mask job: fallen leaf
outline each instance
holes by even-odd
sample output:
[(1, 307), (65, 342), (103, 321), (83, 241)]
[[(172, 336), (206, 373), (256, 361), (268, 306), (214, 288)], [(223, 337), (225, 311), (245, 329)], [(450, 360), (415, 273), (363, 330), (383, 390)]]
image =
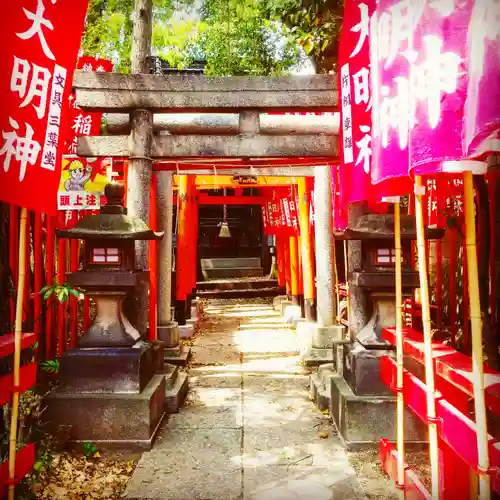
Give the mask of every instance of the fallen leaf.
[(325, 439), (329, 437), (329, 431), (327, 430), (323, 430), (319, 432), (318, 431), (317, 437), (322, 438), (320, 439)]

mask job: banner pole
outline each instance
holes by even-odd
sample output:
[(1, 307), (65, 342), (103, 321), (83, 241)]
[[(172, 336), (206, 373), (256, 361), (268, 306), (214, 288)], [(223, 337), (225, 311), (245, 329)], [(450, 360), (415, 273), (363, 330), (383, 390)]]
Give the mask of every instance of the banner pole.
[(436, 413), (434, 371), (434, 365), (432, 355), (432, 339), (428, 281), (426, 259), (426, 251), (423, 216), (423, 196), (425, 192), (425, 188), (422, 184), (422, 180), (420, 176), (415, 176), (415, 209), (417, 240), (418, 260), (420, 284), (423, 328), (424, 339), (425, 375), (427, 399), (427, 414), (429, 438), (429, 449), (431, 472), (431, 482), (432, 498), (435, 500), (440, 500), (439, 475), (439, 467), (438, 434)]
[(400, 207), (399, 197), (394, 204), (394, 227), (395, 249), (395, 274), (396, 326), (396, 353), (397, 375), (397, 447), (398, 454), (397, 467), (397, 486), (399, 490), (399, 497), (403, 500), (405, 499), (405, 470), (404, 466), (405, 458), (404, 427), (404, 404), (403, 381), (403, 340), (402, 319), (403, 309), (402, 286), (402, 259), (401, 236)]
[(20, 219), (19, 251), (18, 268), (17, 300), (16, 305), (15, 328), (15, 345), (14, 356), (13, 379), (13, 390), (9, 444), (9, 475), (8, 500), (14, 500), (15, 496), (15, 476), (17, 432), (20, 392), (19, 394), (20, 376), (21, 344), (24, 292), (26, 264), (26, 245), (27, 209), (23, 207), (21, 210)]
[(468, 288), (470, 307), (473, 378), (474, 400), (478, 456), (479, 500), (489, 500), (491, 496), (490, 484), (489, 467), (487, 420), (485, 404), (483, 351), (482, 338), (482, 324), (480, 302), (476, 240), (473, 177), (471, 171), (465, 171), (464, 176), (464, 201), (466, 242), (468, 277)]
[(349, 283), (348, 260), (348, 244), (347, 240), (343, 240), (344, 254), (345, 279), (346, 299), (346, 316), (347, 324), (350, 325), (350, 296)]

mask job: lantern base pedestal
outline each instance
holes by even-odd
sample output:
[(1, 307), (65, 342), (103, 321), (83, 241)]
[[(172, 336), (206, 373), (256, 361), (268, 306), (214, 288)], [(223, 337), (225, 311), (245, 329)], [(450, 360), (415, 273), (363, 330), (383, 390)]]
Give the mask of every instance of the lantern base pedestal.
[(342, 325), (334, 325), (327, 327), (321, 327), (316, 323), (305, 320), (302, 320), (296, 323), (297, 338), (298, 337), (301, 359), (306, 366), (318, 366), (327, 363), (333, 363), (333, 354), (332, 347), (334, 342), (344, 338), (346, 328)]
[(76, 392), (72, 393), (62, 392), (58, 389), (54, 390), (47, 398), (48, 406), (48, 419), (53, 435), (57, 436), (66, 429), (67, 444), (74, 444), (91, 442), (101, 449), (147, 450), (151, 448), (165, 414), (165, 398), (166, 394), (165, 375), (156, 373), (151, 379), (142, 392), (133, 394), (95, 393)]
[(164, 352), (164, 363), (167, 363), (179, 366), (187, 366), (187, 361), (190, 355), (191, 349), (180, 343), (180, 329), (178, 323), (172, 320), (169, 324), (161, 325), (157, 326), (157, 338), (165, 343)]
[(61, 358), (60, 371), (58, 390), (65, 393), (114, 393), (118, 394), (139, 393), (146, 387), (157, 369), (158, 364), (154, 361), (157, 356), (163, 357), (163, 350), (159, 353), (154, 346), (145, 342), (139, 342), (135, 347), (75, 348), (63, 354)]
[[(344, 378), (332, 372), (329, 379), (330, 385), (329, 410), (337, 429), (343, 445), (349, 449), (361, 448), (365, 446), (378, 446), (382, 436), (392, 441), (396, 441), (396, 397), (380, 395), (356, 395)], [(404, 437), (406, 445), (421, 445), (427, 442), (427, 430), (424, 424), (405, 407), (405, 420)]]

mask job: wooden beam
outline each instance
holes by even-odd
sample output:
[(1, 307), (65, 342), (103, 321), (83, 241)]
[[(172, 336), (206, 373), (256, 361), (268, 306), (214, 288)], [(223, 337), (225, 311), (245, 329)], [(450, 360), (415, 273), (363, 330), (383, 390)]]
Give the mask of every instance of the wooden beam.
[(154, 112), (201, 111), (239, 112), (245, 109), (257, 110), (306, 111), (335, 111), (338, 107), (338, 95), (335, 75), (325, 75), (273, 77), (208, 77), (197, 75), (128, 75), (113, 73), (97, 73), (76, 71), (74, 75), (74, 85), (77, 105), (84, 109), (127, 112), (140, 107)]
[[(170, 157), (185, 158), (193, 158), (208, 157), (212, 158), (237, 157), (326, 157), (337, 158), (337, 138), (333, 136), (304, 135), (296, 136), (285, 135), (279, 136), (272, 136), (258, 135), (251, 137), (231, 136), (193, 135), (184, 136), (155, 136), (150, 153), (153, 158), (166, 158)], [(91, 137), (80, 137), (78, 142), (77, 155), (85, 157), (128, 157), (130, 151), (129, 136), (95, 136)]]

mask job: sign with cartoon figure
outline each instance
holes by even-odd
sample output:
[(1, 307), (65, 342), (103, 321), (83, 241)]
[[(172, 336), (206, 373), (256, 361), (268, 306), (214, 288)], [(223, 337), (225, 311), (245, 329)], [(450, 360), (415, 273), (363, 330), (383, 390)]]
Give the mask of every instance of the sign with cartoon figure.
[[(75, 0), (71, 2), (58, 0), (16, 0), (2, 2), (2, 15), (0, 19), (0, 94), (2, 98), (0, 117), (0, 200), (30, 209), (51, 214), (56, 212), (56, 198), (64, 143), (63, 130), (68, 117), (68, 99), (89, 0)], [(71, 30), (66, 29), (71, 19)]]
[(63, 165), (61, 178), (58, 195), (58, 210), (98, 210), (100, 207), (100, 200), (103, 195), (105, 185), (108, 183), (111, 176), (112, 162), (112, 158), (96, 159), (75, 158), (73, 159), (63, 159)]

